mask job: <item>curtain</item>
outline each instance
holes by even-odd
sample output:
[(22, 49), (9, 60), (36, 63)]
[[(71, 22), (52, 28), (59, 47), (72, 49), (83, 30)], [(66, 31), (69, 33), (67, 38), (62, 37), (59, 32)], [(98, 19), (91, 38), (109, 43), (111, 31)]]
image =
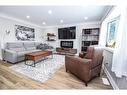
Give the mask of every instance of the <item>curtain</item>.
[(126, 76), (127, 78), (127, 17), (126, 19), (127, 15), (127, 8), (124, 8), (122, 11), (122, 13), (120, 17), (119, 25), (117, 35), (116, 41), (116, 45), (114, 50), (113, 59), (112, 66), (112, 70), (116, 75), (118, 77)]

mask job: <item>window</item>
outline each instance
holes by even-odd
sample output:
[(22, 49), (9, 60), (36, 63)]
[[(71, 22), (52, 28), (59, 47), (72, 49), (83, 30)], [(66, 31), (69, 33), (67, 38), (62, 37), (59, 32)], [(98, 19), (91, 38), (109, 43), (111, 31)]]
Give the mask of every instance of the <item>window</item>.
[(106, 44), (107, 47), (111, 47), (114, 48), (115, 47), (116, 39), (117, 31), (118, 29), (119, 17), (118, 17), (114, 19), (109, 22), (108, 21), (107, 27), (107, 31)]

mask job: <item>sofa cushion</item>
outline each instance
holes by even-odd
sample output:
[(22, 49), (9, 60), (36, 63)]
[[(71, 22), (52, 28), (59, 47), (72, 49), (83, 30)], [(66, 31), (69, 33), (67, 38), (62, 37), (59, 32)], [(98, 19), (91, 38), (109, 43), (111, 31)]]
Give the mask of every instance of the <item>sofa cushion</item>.
[(17, 57), (17, 60), (18, 62), (24, 60), (25, 58), (25, 56), (19, 56), (21, 57)]
[(29, 50), (27, 51), (17, 52), (18, 57), (21, 56), (19, 57), (24, 56), (25, 56), (25, 54), (33, 52), (39, 51), (41, 50)]
[(23, 47), (19, 48), (9, 48), (9, 50), (16, 51), (17, 52), (24, 51), (26, 49)]
[(22, 42), (18, 43), (20, 42), (11, 42), (6, 44), (7, 46), (6, 45), (7, 49), (14, 48), (20, 48), (24, 47)]
[(26, 50), (31, 50), (36, 49), (35, 43), (33, 42), (26, 42), (25, 41), (24, 46)]

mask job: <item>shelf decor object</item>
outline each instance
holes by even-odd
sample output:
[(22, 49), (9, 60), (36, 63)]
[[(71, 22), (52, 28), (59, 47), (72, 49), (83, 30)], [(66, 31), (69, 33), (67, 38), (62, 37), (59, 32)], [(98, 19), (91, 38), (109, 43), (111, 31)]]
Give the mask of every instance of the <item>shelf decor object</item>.
[(56, 35), (53, 33), (47, 33), (47, 41), (57, 41), (55, 40), (56, 38), (55, 39)]

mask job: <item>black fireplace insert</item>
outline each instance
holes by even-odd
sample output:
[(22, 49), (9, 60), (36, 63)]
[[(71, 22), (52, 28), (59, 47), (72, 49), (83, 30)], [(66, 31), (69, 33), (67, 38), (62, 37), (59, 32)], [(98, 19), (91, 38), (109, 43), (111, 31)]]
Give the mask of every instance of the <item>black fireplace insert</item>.
[(61, 47), (66, 48), (73, 48), (73, 41), (61, 41)]

